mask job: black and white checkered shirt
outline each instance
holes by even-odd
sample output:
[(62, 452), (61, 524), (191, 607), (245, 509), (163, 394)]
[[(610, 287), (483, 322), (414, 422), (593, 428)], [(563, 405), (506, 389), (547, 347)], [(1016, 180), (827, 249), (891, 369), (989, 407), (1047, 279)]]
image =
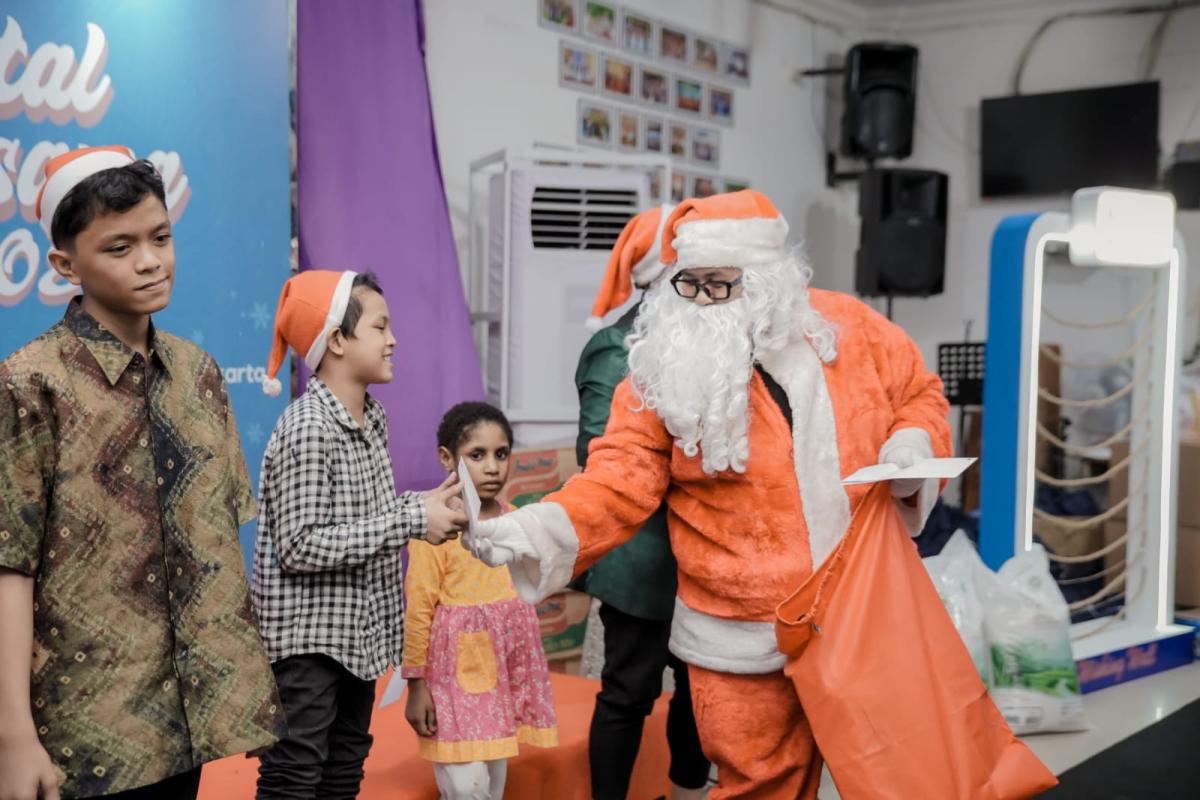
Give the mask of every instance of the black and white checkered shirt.
[(265, 452), (260, 481), (260, 512), (251, 592), (267, 654), (272, 662), (296, 655), (318, 653), (331, 656), (362, 680), (380, 677), (391, 663), (401, 663), (403, 640), (401, 552), (409, 538), (425, 538), (425, 508), (418, 494), (409, 492), (397, 497), (387, 442), (387, 422), (385, 409), (368, 396), (364, 427), (360, 427), (326, 385), (314, 375), (304, 394), (290, 405), (277, 423)]

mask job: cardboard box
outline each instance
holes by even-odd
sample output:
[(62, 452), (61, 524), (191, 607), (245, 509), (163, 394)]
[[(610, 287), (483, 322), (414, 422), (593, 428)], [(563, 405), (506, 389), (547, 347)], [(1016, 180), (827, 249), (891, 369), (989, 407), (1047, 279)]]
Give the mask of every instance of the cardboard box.
[(550, 596), (536, 606), (543, 647), (548, 659), (554, 660), (573, 658), (581, 655), (587, 627), (587, 620), (591, 602), (591, 597), (583, 593), (574, 591), (563, 591)]
[[(1200, 606), (1200, 527), (1192, 527), (1180, 525), (1176, 527), (1175, 570), (1175, 605), (1186, 607)], [(1124, 534), (1127, 528), (1127, 520), (1112, 520), (1105, 524), (1104, 545), (1110, 544)], [(1119, 547), (1105, 557), (1105, 568), (1125, 559), (1127, 543), (1125, 547)], [(1134, 538), (1143, 535), (1139, 532), (1134, 532)]]
[[(1094, 552), (1102, 548), (1105, 542), (1104, 526), (1101, 522), (1082, 529), (1070, 528), (1056, 520), (1035, 518), (1033, 526), (1034, 531), (1054, 553), (1064, 556), (1079, 556)], [(1061, 520), (1066, 523), (1073, 523), (1083, 518), (1066, 517)]]
[[(1177, 490), (1177, 525), (1194, 528), (1200, 528), (1200, 491), (1195, 491), (1200, 482), (1200, 441), (1192, 440), (1180, 440), (1180, 445)], [(1111, 508), (1128, 496), (1128, 469), (1124, 469), (1113, 476), (1109, 483), (1109, 503)], [(1117, 464), (1129, 455), (1129, 443), (1117, 443), (1112, 446), (1112, 454), (1110, 464)], [(1123, 518), (1127, 515), (1123, 511), (1118, 517)]]
[(534, 449), (517, 449), (511, 454), (509, 480), (498, 499), (517, 507), (535, 502), (563, 485), (568, 478), (580, 471), (576, 458), (574, 444)]

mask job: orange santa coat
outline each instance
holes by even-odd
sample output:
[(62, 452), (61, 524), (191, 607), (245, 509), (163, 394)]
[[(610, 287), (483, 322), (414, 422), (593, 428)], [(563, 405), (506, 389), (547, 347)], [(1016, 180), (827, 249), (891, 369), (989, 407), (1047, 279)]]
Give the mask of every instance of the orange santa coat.
[[(842, 487), (841, 478), (878, 461), (885, 441), (912, 446), (931, 456), (947, 457), (952, 447), (941, 380), (925, 368), (920, 352), (905, 332), (853, 296), (810, 289), (811, 304), (838, 329), (837, 358), (823, 365), (812, 346), (798, 334), (781, 352), (762, 357), (762, 367), (785, 389), (793, 414), (793, 433), (757, 372), (750, 385), (750, 453), (745, 473), (704, 474), (699, 457), (687, 458), (653, 410), (642, 409), (627, 378), (616, 390), (606, 433), (591, 444), (587, 469), (539, 504), (516, 511), (537, 555), (511, 565), (516, 587), (528, 599), (554, 592), (613, 548), (629, 540), (665, 498), (668, 507), (670, 540), (679, 565), (679, 589), (670, 647), (684, 662), (722, 672), (761, 674), (781, 669), (786, 661), (776, 645), (773, 623), (776, 606), (800, 585), (836, 546), (869, 486)], [(939, 492), (937, 481), (929, 481), (919, 490), (915, 507), (896, 501), (912, 535), (918, 534)]]

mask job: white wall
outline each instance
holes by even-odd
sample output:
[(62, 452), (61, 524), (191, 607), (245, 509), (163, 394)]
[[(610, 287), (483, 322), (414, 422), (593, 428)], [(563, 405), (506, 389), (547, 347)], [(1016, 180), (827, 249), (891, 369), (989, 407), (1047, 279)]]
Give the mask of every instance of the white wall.
[[(960, 3), (920, 7), (894, 24), (879, 28), (880, 35), (908, 40), (921, 50), (915, 152), (907, 163), (942, 170), (951, 176), (946, 294), (932, 299), (896, 301), (896, 319), (918, 339), (930, 359), (936, 353), (936, 343), (961, 338), (964, 320), (972, 319), (979, 339), (985, 334), (990, 238), (998, 222), (1007, 215), (1045, 210), (1066, 210), (1069, 205), (1065, 198), (1038, 198), (1030, 200), (981, 200), (979, 196), (979, 103), (982, 98), (1012, 94), (1012, 75), (1020, 52), (1043, 19), (1064, 7), (1110, 6), (1114, 3)], [(1022, 92), (1038, 92), (1130, 82), (1142, 79), (1140, 64), (1143, 47), (1160, 15), (1066, 20), (1048, 29), (1029, 59), (1022, 82)], [(1164, 157), (1173, 151), (1200, 96), (1200, 9), (1178, 13), (1168, 25), (1154, 77), (1162, 82), (1160, 134)], [(1121, 308), (1126, 299), (1112, 288), (1085, 283), (1083, 288), (1064, 282), (1062, 274), (1046, 298), (1063, 316), (1101, 318)], [(1200, 211), (1183, 211), (1178, 220), (1192, 255), (1189, 296), (1196, 297), (1200, 288)], [(1199, 118), (1192, 123), (1191, 138), (1200, 138)], [(1092, 349), (1108, 349), (1108, 344), (1096, 344)], [(1188, 328), (1196, 329), (1194, 314)]]
[[(973, 338), (985, 337), (990, 238), (998, 222), (1008, 214), (1067, 208), (1066, 199), (1044, 198), (1026, 201), (982, 201), (978, 191), (978, 113), (980, 98), (1011, 94), (1011, 75), (1022, 46), (1044, 18), (1061, 10), (1114, 5), (1112, 1), (957, 0), (953, 3), (893, 4), (865, 11), (837, 0), (643, 0), (629, 3), (651, 15), (681, 23), (694, 30), (752, 46), (752, 87), (736, 89), (737, 127), (722, 130), (721, 174), (745, 177), (774, 200), (791, 223), (794, 236), (805, 238), (820, 286), (851, 291), (858, 226), (854, 188), (825, 189), (821, 125), (826, 125), (825, 87), (838, 92), (838, 80), (793, 82), (794, 72), (838, 57), (856, 40), (884, 38), (910, 42), (921, 49), (915, 153), (904, 165), (942, 170), (950, 174), (950, 203), (945, 295), (922, 300), (896, 300), (894, 317), (915, 336), (932, 366), (938, 343), (961, 339), (965, 320), (974, 321)], [(541, 141), (573, 143), (577, 93), (558, 87), (555, 66), (560, 35), (537, 25), (537, 0), (426, 0), (427, 60), (443, 174), (461, 256), (465, 259), (468, 162), (507, 145)], [(1158, 15), (1063, 21), (1049, 30), (1027, 64), (1023, 88), (1027, 93), (1139, 80), (1139, 57)], [(1172, 152), (1200, 95), (1200, 9), (1178, 13), (1169, 25), (1155, 76), (1163, 82), (1161, 128), (1164, 153)], [(1050, 293), (1062, 315), (1085, 316), (1118, 311), (1135, 289), (1099, 281)], [(1200, 211), (1179, 214), (1192, 256), (1191, 296), (1200, 294)], [(1192, 125), (1191, 138), (1200, 138), (1199, 118)]]
[[(810, 92), (824, 92), (825, 82), (794, 83), (791, 76), (799, 70), (841, 55), (858, 36), (815, 25), (800, 16), (747, 0), (644, 0), (627, 3), (650, 15), (681, 24), (692, 30), (752, 46), (751, 87), (735, 87), (736, 127), (721, 129), (720, 175), (747, 179), (771, 197), (791, 223), (794, 237), (819, 227), (823, 235), (812, 237), (811, 249), (826, 276), (838, 252), (851, 251), (858, 231), (854, 193), (825, 190), (820, 124), (824, 125), (824, 100), (811, 97)], [(557, 84), (556, 62), (561, 34), (537, 25), (538, 0), (426, 0), (427, 63), (443, 175), (461, 260), (465, 260), (469, 161), (504, 147), (537, 141), (574, 144), (577, 93)], [(797, 8), (813, 5), (792, 1)]]

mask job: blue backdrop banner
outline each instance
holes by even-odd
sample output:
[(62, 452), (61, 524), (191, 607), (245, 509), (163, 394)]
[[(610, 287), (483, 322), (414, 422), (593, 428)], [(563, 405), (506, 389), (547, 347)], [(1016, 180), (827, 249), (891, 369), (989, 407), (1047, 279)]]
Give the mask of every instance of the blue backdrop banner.
[[(288, 146), (289, 37), (287, 0), (175, 0), (169, 3), (150, 0), (53, 2), (20, 0), (4, 3), (0, 41), (0, 359), (60, 320), (74, 289), (55, 274), (46, 260), (50, 246), (34, 215), (46, 160), (82, 145), (125, 144), (157, 165), (164, 177), (170, 215), (175, 224), (177, 275), (172, 302), (155, 320), (161, 328), (194, 341), (216, 357), (228, 382), (250, 471), (256, 482), (265, 442), (287, 398), (267, 398), (259, 387), (270, 345), (270, 330), (279, 289), (289, 274), (290, 204)], [(244, 550), (249, 553), (254, 527), (241, 531)]]

